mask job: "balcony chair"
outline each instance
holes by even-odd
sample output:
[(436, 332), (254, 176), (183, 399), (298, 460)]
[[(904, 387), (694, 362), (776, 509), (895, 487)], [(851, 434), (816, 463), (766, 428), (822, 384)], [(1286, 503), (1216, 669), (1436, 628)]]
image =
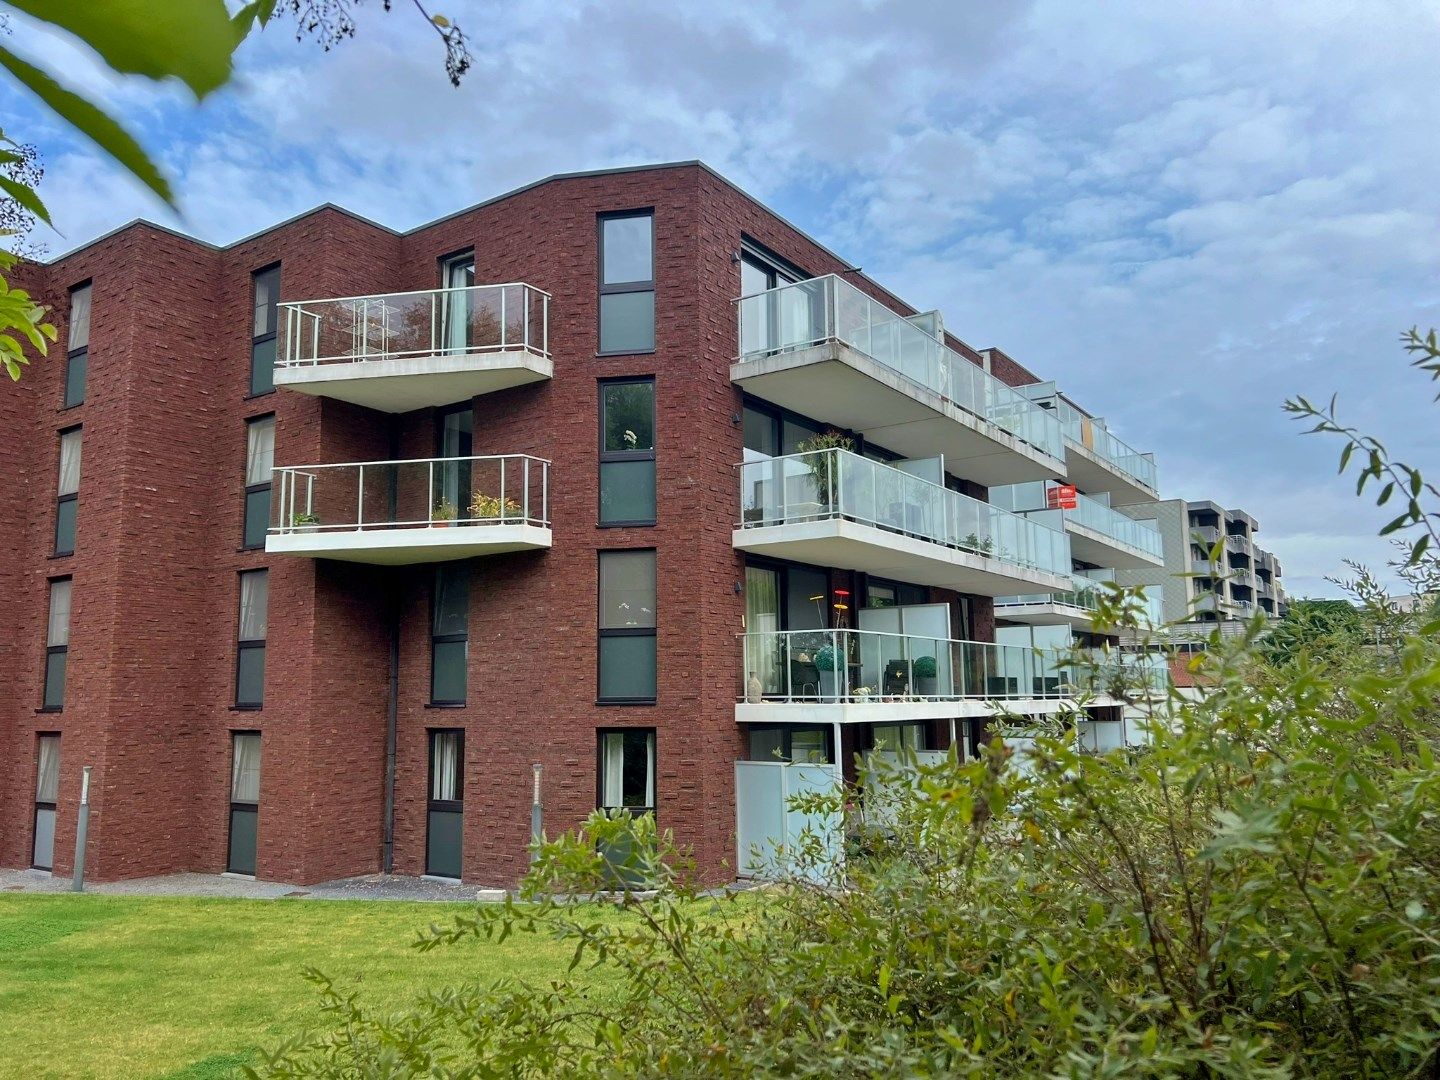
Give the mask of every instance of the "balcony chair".
[(909, 676), (907, 662), (899, 660), (892, 660), (887, 663), (884, 672), (882, 693), (886, 696), (896, 696), (908, 693), (909, 687)]
[(793, 697), (818, 697), (820, 692), (820, 683), (819, 670), (814, 662), (791, 659), (789, 663), (791, 691)]

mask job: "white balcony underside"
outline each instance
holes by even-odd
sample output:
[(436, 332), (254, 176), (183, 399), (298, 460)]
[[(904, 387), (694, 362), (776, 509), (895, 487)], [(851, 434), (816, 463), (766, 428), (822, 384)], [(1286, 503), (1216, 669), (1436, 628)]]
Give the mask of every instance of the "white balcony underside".
[(1066, 531), (1069, 535), (1072, 555), (1078, 559), (1096, 566), (1112, 569), (1135, 569), (1163, 567), (1163, 558), (1132, 546), (1096, 530), (1090, 528), (1067, 516), (1064, 521)]
[(994, 614), (997, 620), (1012, 623), (1018, 623), (1035, 626), (1063, 625), (1082, 630), (1089, 630), (1093, 621), (1093, 613), (1085, 609), (1061, 604), (1037, 604), (996, 606)]
[(735, 529), (731, 536), (734, 549), (804, 563), (861, 571), (882, 577), (980, 595), (999, 596), (1036, 591), (1066, 592), (1074, 588), (1073, 578), (947, 547), (866, 524), (833, 518), (777, 525)]
[(1111, 506), (1120, 506), (1153, 501), (1158, 498), (1158, 493), (1096, 453), (1071, 439), (1066, 438), (1066, 470), (1067, 482), (1078, 486), (1082, 491), (1093, 492), (1103, 491), (1109, 493)]
[(735, 705), (735, 721), (745, 724), (884, 724), (904, 721), (1015, 715), (1030, 716), (1047, 715), (1091, 707), (1107, 707), (1117, 703), (1112, 698), (1096, 696), (1084, 699), (1058, 698), (1017, 698), (891, 701), (857, 702), (740, 702)]
[(732, 364), (731, 380), (750, 394), (799, 413), (863, 434), (866, 438), (906, 457), (923, 458), (944, 454), (948, 471), (989, 487), (1062, 476), (1064, 463), (944, 400), (937, 392), (909, 381), (889, 367), (840, 342), (829, 342)]
[(274, 373), (275, 385), (307, 394), (333, 398), (385, 412), (398, 413), (458, 403), (474, 397), (549, 379), (553, 377), (553, 361), (523, 348), (480, 353), (441, 354), (383, 360), (339, 361), (313, 365), (298, 364), (277, 366)]
[(267, 535), (265, 552), (381, 565), (404, 565), (455, 560), (520, 551), (551, 548), (552, 534), (550, 528), (525, 524), (494, 524), (469, 526), (321, 531), (312, 533), (293, 532)]

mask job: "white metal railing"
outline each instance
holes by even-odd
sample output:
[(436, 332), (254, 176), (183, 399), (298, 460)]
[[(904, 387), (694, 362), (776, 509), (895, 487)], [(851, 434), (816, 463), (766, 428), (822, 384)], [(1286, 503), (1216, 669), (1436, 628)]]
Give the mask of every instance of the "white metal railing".
[(280, 303), (284, 318), (283, 350), (277, 360), (279, 368), (516, 350), (548, 356), (548, 318), (549, 294), (523, 282)]
[(1026, 567), (1067, 575), (1071, 568), (1069, 537), (1063, 532), (895, 468), (838, 448), (752, 461), (740, 464), (741, 529), (826, 519), (843, 518)]
[(1117, 467), (1124, 473), (1152, 490), (1157, 490), (1158, 480), (1157, 469), (1154, 460), (1130, 446), (1101, 425), (1087, 418), (1068, 421), (1064, 427), (1066, 437)]
[[(1126, 674), (1126, 665), (1143, 668), (1122, 654), (1099, 650), (1041, 650), (1030, 647), (861, 630), (834, 629), (749, 632), (741, 635), (743, 645), (742, 700), (752, 703), (858, 703), (899, 700), (928, 700), (1065, 698), (1105, 688)], [(1151, 678), (1142, 672), (1137, 682)]]
[(1048, 493), (1058, 486), (1052, 481), (1033, 481), (1025, 483), (991, 488), (989, 494), (992, 503), (1020, 513), (1032, 514), (1051, 513), (1060, 515), (1121, 543), (1157, 558), (1163, 558), (1163, 539), (1152, 523), (1132, 518), (1088, 496), (1077, 493), (1075, 509), (1049, 510)]
[(402, 460), (274, 467), (271, 534), (508, 524), (548, 527), (549, 461), (527, 455), (512, 455)]
[(833, 274), (738, 298), (739, 356), (741, 361), (833, 340), (846, 343), (914, 383), (936, 392), (955, 406), (998, 427), (1052, 457), (1063, 458), (1063, 436), (1057, 418), (921, 328)]

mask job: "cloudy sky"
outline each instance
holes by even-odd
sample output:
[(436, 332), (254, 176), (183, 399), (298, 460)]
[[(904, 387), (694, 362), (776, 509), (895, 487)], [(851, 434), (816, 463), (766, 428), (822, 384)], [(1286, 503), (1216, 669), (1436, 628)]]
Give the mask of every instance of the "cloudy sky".
[(108, 100), (176, 180), (184, 211), (178, 220), (13, 90), (0, 85), (7, 134), (42, 145), (48, 166), (43, 191), (64, 235), (46, 238), (55, 254), (140, 215), (225, 243), (328, 199), (401, 229), (554, 172), (699, 157), (922, 308), (942, 308), (948, 327), (977, 347), (998, 346), (1061, 385), (1135, 447), (1156, 451), (1165, 495), (1212, 499), (1254, 512), (1294, 595), (1331, 595), (1345, 555), (1382, 566), (1391, 552), (1374, 534), (1387, 515), (1358, 501), (1334, 472), (1339, 446), (1301, 435), (1279, 407), (1288, 394), (1339, 395), (1343, 417), (1379, 434), (1403, 457), (1440, 475), (1440, 407), (1396, 343), (1403, 327), (1439, 324), (1440, 98), (1440, 6), (1426, 0), (1279, 4), (949, 0), (895, 4), (833, 0), (793, 3), (449, 1), (435, 6), (468, 30), (477, 62), (459, 91), (445, 81), (439, 43), (402, 0), (392, 14), (361, 4), (358, 36), (326, 55), (282, 20), (241, 48), (238, 82), (197, 109), (178, 91), (104, 78), (85, 57), (14, 19), (15, 51), (46, 49), (72, 84)]

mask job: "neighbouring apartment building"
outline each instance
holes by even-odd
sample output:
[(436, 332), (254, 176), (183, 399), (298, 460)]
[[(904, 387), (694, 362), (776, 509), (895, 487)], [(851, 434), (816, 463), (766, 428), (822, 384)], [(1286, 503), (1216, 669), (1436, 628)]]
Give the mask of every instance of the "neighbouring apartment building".
[(1270, 620), (1283, 616), (1286, 606), (1280, 561), (1254, 541), (1260, 525), (1256, 518), (1240, 509), (1227, 510), (1215, 502), (1172, 499), (1125, 506), (1124, 513), (1148, 521), (1163, 538), (1164, 566), (1128, 569), (1118, 575), (1122, 585), (1143, 585), (1160, 595), (1164, 623), (1172, 624), (1172, 636), (1183, 637), (1186, 623), (1198, 634), (1209, 634), (1218, 623), (1239, 627), (1259, 610)]
[(87, 872), (99, 879), (220, 870), (302, 883), (385, 870), (509, 886), (525, 872), (534, 792), (548, 832), (572, 828), (597, 807), (654, 812), (714, 883), (757, 870), (747, 853), (785, 831), (784, 794), (853, 777), (856, 753), (977, 751), (998, 705), (1025, 716), (1062, 712), (1081, 694), (1089, 725), (1116, 725), (1123, 703), (1096, 688), (1114, 642), (1089, 627), (1094, 581), (1166, 572), (1154, 462), (1000, 350), (977, 351), (708, 169), (694, 162), (555, 176), (401, 234), (329, 204), (222, 248), (139, 221), (25, 273), (24, 284), (54, 307), (59, 346), (0, 395), (0, 419), (9, 440), (0, 546), (0, 865), (70, 870), (83, 765), (93, 767)]

